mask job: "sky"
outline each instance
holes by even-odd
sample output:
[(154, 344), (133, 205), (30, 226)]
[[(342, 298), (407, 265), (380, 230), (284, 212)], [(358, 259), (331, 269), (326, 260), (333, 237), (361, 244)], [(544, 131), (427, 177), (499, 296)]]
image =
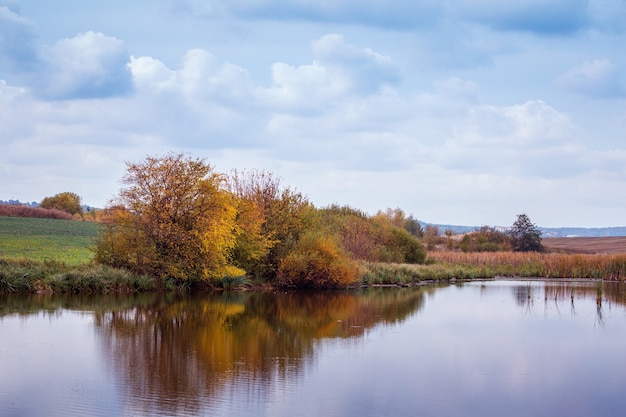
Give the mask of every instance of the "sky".
[(103, 208), (119, 192), (127, 163), (175, 152), (205, 159), (218, 172), (253, 169), (271, 171), (282, 179), (282, 184), (304, 193), (318, 208), (332, 204), (348, 205), (371, 213), (397, 207), (423, 221), (442, 224), (508, 226), (523, 212), (540, 227), (599, 227), (626, 226), (626, 0), (372, 0), (365, 2), (354, 0), (88, 0), (0, 0), (0, 200), (38, 201), (65, 190), (81, 195), (84, 204)]

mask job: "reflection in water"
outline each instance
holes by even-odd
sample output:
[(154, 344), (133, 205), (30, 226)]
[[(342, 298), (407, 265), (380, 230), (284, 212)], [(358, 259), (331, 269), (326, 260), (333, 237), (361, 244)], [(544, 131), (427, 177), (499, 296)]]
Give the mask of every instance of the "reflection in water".
[(153, 304), (105, 311), (96, 313), (95, 320), (106, 353), (127, 388), (130, 408), (148, 414), (194, 414), (200, 408), (199, 399), (212, 398), (219, 392), (237, 387), (238, 396), (253, 392), (253, 398), (267, 398), (271, 381), (297, 378), (299, 373), (315, 358), (314, 349), (316, 341), (323, 338), (359, 338), (367, 329), (380, 323), (388, 324), (402, 321), (409, 315), (419, 310), (423, 303), (424, 289), (411, 289), (400, 291), (393, 289), (380, 289), (354, 293), (339, 292), (323, 293), (290, 293), (286, 294), (244, 293), (187, 297), (174, 300), (155, 299)]
[(132, 296), (62, 296), (0, 297), (0, 417), (17, 415), (80, 416), (122, 416), (210, 415), (266, 416), (321, 415), (355, 417), (390, 415), (462, 416), (589, 415), (618, 416), (625, 405), (626, 378), (618, 367), (626, 347), (625, 293), (623, 284), (586, 282), (491, 281), (438, 287), (374, 289), (351, 292), (301, 293), (230, 293), (190, 296), (155, 294)]
[(527, 313), (535, 313), (535, 304), (542, 300), (544, 305), (544, 315), (547, 315), (552, 308), (557, 314), (561, 314), (561, 305), (569, 303), (569, 311), (572, 316), (576, 314), (576, 301), (593, 298), (596, 304), (596, 324), (601, 326), (605, 325), (603, 303), (608, 304), (609, 308), (614, 304), (626, 306), (626, 286), (619, 282), (580, 282), (570, 281), (536, 282), (528, 281), (511, 287), (516, 304), (524, 308)]

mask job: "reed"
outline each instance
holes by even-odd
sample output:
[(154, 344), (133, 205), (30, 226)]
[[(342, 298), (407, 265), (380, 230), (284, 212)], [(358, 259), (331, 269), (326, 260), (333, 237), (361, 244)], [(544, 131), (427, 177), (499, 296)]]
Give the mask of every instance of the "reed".
[(573, 278), (618, 280), (622, 281), (626, 279), (626, 254), (577, 254), (502, 252), (488, 253), (465, 253), (448, 251), (430, 252), (429, 257), (437, 264), (452, 266), (484, 266), (494, 271), (496, 275), (511, 277), (515, 276), (526, 277), (551, 278)]

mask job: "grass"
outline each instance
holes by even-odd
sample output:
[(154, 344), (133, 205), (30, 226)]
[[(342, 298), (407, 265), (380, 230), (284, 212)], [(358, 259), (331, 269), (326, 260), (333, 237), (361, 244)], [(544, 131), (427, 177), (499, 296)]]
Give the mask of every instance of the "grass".
[(483, 267), (492, 271), (496, 276), (519, 277), (555, 278), (580, 278), (616, 280), (622, 281), (626, 279), (626, 254), (572, 254), (550, 253), (546, 254), (538, 253), (503, 252), (483, 253), (441, 252), (429, 253), (433, 262), (451, 267)]
[(478, 265), (448, 265), (437, 263), (431, 263), (426, 265), (408, 264), (376, 263), (364, 263), (361, 268), (360, 279), (360, 284), (365, 285), (409, 285), (424, 281), (442, 281), (456, 279), (470, 279), (495, 278), (495, 272), (489, 267)]
[(423, 281), (436, 281), (458, 279), (470, 279), (493, 278), (497, 276), (508, 277), (541, 278), (549, 279), (558, 278), (615, 280), (620, 281), (626, 280), (626, 254), (565, 254), (555, 253), (549, 254), (509, 252), (494, 252), (468, 253), (448, 251), (431, 251), (425, 265), (362, 263), (360, 275), (360, 285), (385, 284), (408, 285)]
[(71, 266), (61, 262), (55, 261), (12, 260), (0, 259), (0, 294), (39, 293), (72, 294), (100, 294), (123, 293), (136, 293), (152, 291), (187, 291), (188, 283), (174, 280), (167, 280), (160, 284), (156, 278), (143, 275), (136, 275), (126, 270), (95, 264), (85, 264), (78, 266)]
[(27, 259), (44, 262), (49, 261), (56, 261), (75, 266), (90, 262), (93, 257), (92, 246), (101, 226), (96, 223), (79, 221), (38, 218), (6, 217), (0, 217), (0, 258), (11, 260)]

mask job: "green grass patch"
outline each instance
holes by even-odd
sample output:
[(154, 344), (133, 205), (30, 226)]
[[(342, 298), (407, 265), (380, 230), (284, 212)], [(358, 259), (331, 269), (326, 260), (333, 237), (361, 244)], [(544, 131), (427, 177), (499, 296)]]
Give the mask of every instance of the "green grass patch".
[(102, 225), (91, 222), (38, 218), (0, 217), (0, 258), (9, 259), (28, 259), (42, 262), (47, 261), (56, 261), (71, 265), (78, 265), (90, 262), (93, 257), (92, 247)]
[(0, 258), (0, 294), (31, 294), (35, 293), (64, 294), (99, 294), (122, 293), (137, 293), (159, 291), (171, 291), (188, 292), (188, 282), (170, 279), (160, 282), (153, 277), (133, 274), (129, 271), (108, 266), (89, 263), (76, 266), (72, 266), (57, 261), (9, 260)]
[(433, 263), (425, 265), (408, 264), (376, 263), (365, 262), (362, 265), (360, 276), (360, 282), (365, 285), (386, 285), (390, 284), (401, 285), (408, 285), (424, 281), (442, 281), (454, 279), (475, 279), (494, 278), (496, 274), (493, 268), (477, 265), (463, 265), (459, 264), (451, 265), (437, 264)]

